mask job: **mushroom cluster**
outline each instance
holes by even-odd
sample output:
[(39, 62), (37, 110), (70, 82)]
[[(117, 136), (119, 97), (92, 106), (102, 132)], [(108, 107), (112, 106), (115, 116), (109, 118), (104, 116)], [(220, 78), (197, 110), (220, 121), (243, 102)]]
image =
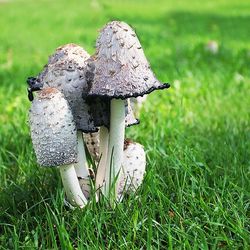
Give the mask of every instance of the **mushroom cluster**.
[[(140, 114), (136, 108), (141, 106), (141, 101), (145, 101), (145, 95), (155, 90), (168, 88), (169, 84), (163, 84), (156, 79), (145, 56), (140, 43), (133, 29), (124, 22), (112, 21), (102, 29), (96, 43), (96, 53), (91, 56), (80, 46), (73, 44), (67, 44), (56, 49), (55, 53), (49, 57), (48, 62), (38, 76), (28, 78), (28, 98), (32, 101), (29, 116), (31, 136), (38, 163), (42, 166), (59, 167), (67, 201), (72, 206), (85, 207), (93, 190), (97, 200), (102, 193), (113, 205), (116, 201), (121, 201), (125, 194), (135, 192), (142, 183), (146, 165), (146, 155), (142, 145), (125, 138), (125, 128), (140, 123), (134, 116)], [(91, 168), (90, 164), (97, 165), (96, 171)], [(88, 161), (86, 155), (90, 155), (93, 159)], [(87, 149), (90, 154), (85, 154)], [(37, 92), (34, 98), (33, 92)]]

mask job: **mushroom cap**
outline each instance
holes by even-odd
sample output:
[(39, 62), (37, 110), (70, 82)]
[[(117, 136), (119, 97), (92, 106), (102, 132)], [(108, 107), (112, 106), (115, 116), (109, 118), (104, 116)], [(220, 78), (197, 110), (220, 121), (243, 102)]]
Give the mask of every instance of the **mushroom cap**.
[(54, 88), (46, 88), (38, 92), (38, 94), (32, 103), (29, 114), (29, 121), (32, 141), (38, 163), (42, 166), (60, 166), (77, 162), (77, 135), (75, 123), (68, 103), (61, 92)]
[(124, 152), (122, 166), (121, 174), (118, 181), (119, 181), (118, 188), (118, 200), (122, 199), (125, 193), (132, 193), (136, 191), (140, 186), (142, 183), (145, 172), (146, 164), (146, 157), (144, 149), (142, 145), (138, 143), (134, 142), (130, 140), (125, 140), (124, 145)]
[(77, 45), (73, 44), (67, 44), (56, 49), (55, 53), (49, 57), (48, 64), (44, 67), (43, 71), (39, 74), (37, 80), (43, 83), (43, 88), (50, 87), (56, 88), (61, 91), (64, 95), (69, 104), (76, 123), (77, 129), (86, 132), (94, 132), (98, 130), (95, 126), (92, 117), (90, 113), (90, 109), (86, 101), (81, 96), (86, 95), (89, 89), (85, 75), (86, 71), (86, 60), (90, 57), (88, 53), (81, 47)]
[[(108, 100), (104, 100), (100, 98), (93, 98), (89, 103), (92, 116), (93, 116), (95, 126), (99, 127), (102, 126), (109, 128), (110, 122), (110, 101)], [(125, 99), (125, 126), (127, 127), (139, 124), (139, 121), (135, 116), (131, 106), (130, 101), (128, 98), (126, 101)]]
[(93, 72), (87, 73), (93, 77), (93, 79), (90, 83), (90, 90), (88, 96), (93, 97), (97, 96), (110, 99), (114, 98), (121, 99), (132, 97), (142, 96), (158, 89), (168, 88), (170, 84), (163, 84), (156, 79), (145, 56), (140, 43), (135, 33), (130, 26), (123, 22), (113, 21), (109, 23), (101, 30), (100, 35), (96, 43), (97, 52), (89, 61), (89, 65), (88, 70)]

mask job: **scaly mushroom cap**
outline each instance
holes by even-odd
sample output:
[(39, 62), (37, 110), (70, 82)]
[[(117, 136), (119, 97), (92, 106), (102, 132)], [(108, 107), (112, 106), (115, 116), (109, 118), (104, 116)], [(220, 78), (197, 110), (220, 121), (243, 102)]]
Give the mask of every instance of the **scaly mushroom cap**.
[(97, 50), (96, 55), (92, 57), (92, 61), (89, 62), (89, 68), (95, 72), (93, 73), (87, 73), (93, 77), (93, 81), (89, 82), (91, 86), (88, 96), (90, 97), (113, 98), (123, 99), (131, 97), (143, 96), (157, 89), (169, 88), (169, 84), (163, 84), (158, 81), (152, 71), (143, 51), (140, 43), (135, 33), (130, 26), (123, 22), (114, 21), (107, 24), (102, 30), (96, 44)]
[(144, 149), (142, 145), (138, 143), (130, 141), (131, 140), (125, 140), (124, 145), (124, 154), (123, 158), (121, 174), (119, 179), (118, 188), (118, 200), (121, 200), (125, 193), (128, 193), (135, 192), (139, 187), (142, 183), (145, 171), (146, 165), (146, 157)]
[(54, 88), (46, 88), (40, 91), (39, 91), (37, 96), (32, 103), (29, 114), (29, 120), (32, 140), (38, 163), (42, 166), (59, 166), (74, 163), (77, 161), (77, 136), (75, 123), (68, 103), (61, 92)]
[(82, 130), (84, 132), (93, 132), (97, 131), (90, 113), (89, 107), (85, 101), (81, 96), (86, 95), (89, 89), (85, 75), (86, 71), (86, 61), (90, 56), (84, 49), (77, 45), (73, 44), (67, 44), (56, 49), (55, 53), (49, 57), (48, 63), (43, 70), (39, 75), (37, 80), (42, 83), (44, 88), (48, 87), (52, 87), (57, 89), (61, 91), (64, 95), (69, 104), (73, 114), (76, 124), (78, 130)]

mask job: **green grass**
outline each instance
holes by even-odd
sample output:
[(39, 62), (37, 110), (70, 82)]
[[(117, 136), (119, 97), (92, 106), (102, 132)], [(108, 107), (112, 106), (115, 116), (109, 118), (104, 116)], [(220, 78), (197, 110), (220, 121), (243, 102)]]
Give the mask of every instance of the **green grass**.
[[(250, 243), (250, 102), (250, 4), (248, 0), (187, 1), (183, 0), (127, 1), (34, 1), (29, 0), (11, 1), (0, 1), (0, 249), (183, 249), (250, 249)], [(151, 65), (159, 79), (172, 83), (171, 89), (152, 94), (142, 111), (140, 125), (127, 130), (128, 136), (143, 144), (147, 152), (147, 174), (143, 185), (135, 196), (131, 196), (126, 199), (113, 210), (103, 202), (96, 204), (92, 202), (83, 210), (68, 211), (64, 206), (62, 185), (57, 170), (38, 168), (33, 151), (27, 121), (27, 115), (30, 104), (27, 99), (25, 81), (27, 77), (38, 73), (56, 47), (69, 42), (80, 44), (92, 54), (94, 50), (94, 45), (98, 30), (108, 21), (114, 19), (124, 20), (135, 28)], [(217, 40), (220, 46), (218, 55), (212, 55), (204, 50), (204, 45), (210, 40)]]

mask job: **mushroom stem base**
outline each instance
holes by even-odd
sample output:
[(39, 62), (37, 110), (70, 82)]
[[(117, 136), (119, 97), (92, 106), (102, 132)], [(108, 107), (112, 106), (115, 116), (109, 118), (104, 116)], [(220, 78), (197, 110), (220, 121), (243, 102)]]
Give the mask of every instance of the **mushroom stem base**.
[(75, 168), (73, 164), (68, 165), (60, 166), (60, 172), (63, 184), (68, 201), (74, 206), (83, 207), (87, 204), (87, 200), (81, 190), (78, 180), (75, 170)]

